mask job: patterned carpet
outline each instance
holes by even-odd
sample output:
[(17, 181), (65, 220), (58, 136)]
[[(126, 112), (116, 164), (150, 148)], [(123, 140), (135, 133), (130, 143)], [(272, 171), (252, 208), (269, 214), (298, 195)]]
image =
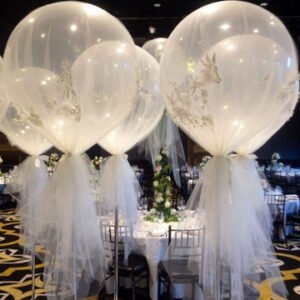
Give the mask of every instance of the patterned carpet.
[[(29, 262), (31, 261), (31, 256), (25, 254), (22, 246), (23, 242), (23, 238), (20, 232), (22, 226), (19, 219), (14, 210), (1, 210), (0, 213), (0, 300), (12, 300), (31, 299), (32, 280), (31, 269)], [(270, 263), (279, 265), (289, 293), (288, 300), (300, 300), (300, 242), (297, 243), (289, 244), (288, 249), (280, 245), (276, 245), (277, 260)], [(43, 287), (43, 275), (42, 277), (43, 266), (42, 262), (36, 259), (36, 268), (35, 281), (36, 299), (46, 299)], [(272, 298), (266, 281), (253, 285), (260, 291), (261, 296), (255, 298), (262, 300), (281, 300), (285, 298), (277, 296)], [(41, 253), (42, 249), (38, 246), (36, 251)], [(276, 286), (277, 281), (275, 277), (272, 284)], [(97, 295), (88, 299), (97, 299)]]

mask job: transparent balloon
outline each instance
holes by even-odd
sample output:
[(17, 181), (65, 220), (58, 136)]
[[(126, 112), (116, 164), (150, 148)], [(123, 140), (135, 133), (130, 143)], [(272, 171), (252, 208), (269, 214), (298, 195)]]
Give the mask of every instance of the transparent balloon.
[[(54, 297), (62, 296), (63, 291), (70, 291), (74, 298), (87, 296), (87, 289), (78, 285), (83, 280), (88, 285), (95, 278), (103, 285), (105, 268), (104, 261), (104, 249), (98, 227), (93, 195), (89, 183), (89, 164), (80, 155), (127, 117), (136, 100), (137, 83), (136, 62), (134, 44), (126, 28), (115, 18), (97, 6), (80, 2), (71, 1), (50, 4), (34, 10), (19, 23), (10, 36), (5, 50), (4, 59), (5, 74), (9, 98), (22, 109), (25, 119), (57, 148), (65, 154), (42, 195), (45, 199), (43, 213), (39, 216), (43, 223), (45, 231), (41, 236), (42, 242), (48, 251), (46, 257), (45, 280), (47, 287), (58, 284), (60, 292)], [(78, 269), (86, 276), (80, 279)]]
[(28, 121), (20, 109), (11, 104), (8, 107), (5, 115), (0, 123), (0, 129), (7, 137), (11, 145), (16, 146), (27, 154), (33, 156), (37, 156), (43, 153), (52, 147), (45, 137), (40, 134)]
[(103, 138), (99, 142), (100, 146), (110, 153), (116, 155), (125, 153), (150, 133), (155, 127), (162, 116), (164, 108), (164, 103), (160, 94), (159, 79), (159, 66), (155, 59), (149, 55), (146, 51), (136, 45), (137, 58), (138, 60), (139, 81), (138, 79), (139, 86), (137, 96), (137, 101), (130, 115), (116, 128), (111, 131)]
[(1, 120), (6, 111), (8, 105), (8, 101), (7, 96), (5, 90), (5, 78), (3, 72), (3, 60), (1, 56), (0, 57), (0, 120)]
[[(157, 125), (162, 116), (165, 107), (160, 94), (159, 79), (159, 65), (153, 57), (140, 47), (136, 47), (138, 61), (139, 81), (139, 86), (136, 105), (130, 114), (120, 125), (99, 141), (99, 145), (113, 155), (118, 157), (111, 157), (105, 164), (101, 180), (101, 192), (102, 196), (105, 200), (106, 208), (112, 210), (118, 205), (120, 213), (125, 219), (128, 224), (132, 224), (136, 220), (137, 214), (137, 207), (138, 183), (136, 177), (127, 160), (123, 154), (129, 150), (148, 135)], [(118, 183), (118, 189), (117, 193), (113, 192), (115, 188), (113, 183), (109, 183), (112, 175)], [(115, 163), (109, 162), (111, 160), (115, 161)]]
[(25, 249), (33, 250), (37, 242), (37, 237), (40, 226), (38, 219), (41, 213), (40, 209), (43, 198), (39, 196), (41, 191), (48, 182), (48, 174), (47, 167), (45, 163), (46, 156), (40, 155), (53, 146), (41, 135), (35, 130), (31, 124), (26, 121), (21, 111), (10, 103), (5, 115), (0, 123), (0, 129), (7, 137), (11, 145), (16, 146), (27, 154), (30, 155), (20, 164), (14, 169), (12, 180), (7, 183), (5, 188), (5, 192), (11, 194), (14, 198), (18, 200), (17, 205), (17, 211), (24, 225), (22, 232), (25, 237)]
[[(19, 23), (10, 36), (5, 51), (5, 68), (10, 98), (19, 105), (27, 115), (30, 122), (58, 148), (63, 152), (74, 153), (81, 153), (90, 147), (106, 133), (120, 122), (130, 111), (134, 103), (134, 98), (137, 88), (137, 77), (135, 67), (135, 53), (132, 39), (122, 24), (116, 19), (100, 8), (86, 3), (76, 2), (61, 2), (44, 6), (32, 12)], [(78, 144), (78, 136), (82, 137)]]
[[(297, 101), (298, 86), (297, 73), (298, 63), (295, 46), (291, 37), (282, 22), (274, 15), (258, 6), (249, 3), (236, 1), (223, 1), (204, 6), (188, 16), (175, 28), (168, 40), (161, 63), (161, 86), (168, 111), (172, 118), (188, 136), (214, 156), (203, 170), (203, 183), (199, 200), (199, 208), (206, 211), (208, 240), (205, 247), (204, 270), (206, 270), (203, 280), (206, 287), (205, 294), (207, 298), (217, 299), (224, 290), (220, 289), (218, 281), (223, 275), (222, 266), (230, 266), (231, 281), (229, 285), (233, 299), (244, 299), (243, 278), (252, 278), (255, 262), (260, 259), (266, 259), (272, 246), (270, 238), (264, 230), (254, 230), (249, 232), (249, 228), (260, 228), (261, 224), (255, 203), (261, 203), (263, 193), (251, 193), (247, 182), (242, 174), (252, 175), (251, 187), (260, 191), (259, 181), (253, 174), (256, 169), (245, 160), (228, 156), (231, 152), (235, 151), (252, 139), (259, 138), (263, 133), (265, 142), (278, 127), (272, 120), (282, 118), (282, 125), (292, 114)], [(279, 276), (279, 270), (274, 268), (267, 276)], [(285, 292), (283, 285), (278, 284), (278, 289), (283, 296)], [(261, 145), (261, 138), (251, 150)], [(271, 126), (272, 130), (265, 134), (265, 128)], [(255, 202), (250, 196), (260, 198)], [(228, 233), (234, 234), (228, 239)]]
[[(180, 135), (178, 129), (171, 119), (169, 118), (167, 114), (164, 114), (161, 120), (157, 126), (153, 131), (144, 141), (139, 144), (139, 152), (144, 152), (146, 158), (152, 162), (153, 168), (155, 167), (155, 161), (160, 152), (163, 147), (166, 147), (168, 154), (168, 158), (169, 162), (172, 167), (173, 176), (178, 187), (181, 185), (180, 180), (179, 170), (181, 166), (185, 164), (186, 160), (185, 154), (182, 143)], [(143, 49), (144, 49), (154, 57), (159, 62), (160, 62), (163, 52), (165, 46), (168, 38), (157, 38), (148, 41), (143, 45)]]
[(149, 53), (159, 62), (160, 62), (163, 52), (163, 50), (167, 41), (167, 38), (156, 38), (146, 42), (142, 47), (145, 50)]

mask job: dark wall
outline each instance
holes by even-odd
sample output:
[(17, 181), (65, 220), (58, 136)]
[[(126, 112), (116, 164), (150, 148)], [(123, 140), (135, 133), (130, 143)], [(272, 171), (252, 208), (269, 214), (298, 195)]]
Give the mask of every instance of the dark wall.
[(259, 159), (269, 159), (274, 152), (278, 152), (283, 160), (300, 160), (300, 107), (299, 102), (293, 116), (269, 141), (256, 152)]

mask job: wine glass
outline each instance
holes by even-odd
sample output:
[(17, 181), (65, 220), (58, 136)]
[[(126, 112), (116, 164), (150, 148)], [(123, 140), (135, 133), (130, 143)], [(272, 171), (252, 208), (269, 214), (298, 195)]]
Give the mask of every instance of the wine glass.
[(141, 211), (143, 210), (143, 206), (144, 198), (143, 197), (139, 197), (138, 200), (138, 210)]
[(149, 198), (145, 197), (144, 196), (142, 205), (143, 209), (142, 207), (143, 211), (144, 216), (147, 212), (148, 210), (148, 199)]
[(159, 211), (158, 214), (158, 223), (161, 224), (163, 223), (165, 219), (164, 214), (162, 211)]
[(185, 199), (182, 197), (180, 197), (177, 201), (177, 209), (181, 212), (184, 210), (186, 205), (185, 204)]

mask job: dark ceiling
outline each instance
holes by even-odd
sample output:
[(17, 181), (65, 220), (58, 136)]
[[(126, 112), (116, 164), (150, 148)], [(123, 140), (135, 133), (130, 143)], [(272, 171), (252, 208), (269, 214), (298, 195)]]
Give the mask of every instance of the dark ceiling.
[[(187, 15), (194, 10), (204, 5), (216, 1), (186, 0), (92, 0), (87, 0), (86, 2), (95, 4), (106, 10), (121, 20), (134, 38), (136, 43), (140, 46), (147, 40), (160, 36), (167, 37), (178, 23)], [(9, 35), (18, 22), (35, 8), (58, 1), (36, 0), (0, 0), (0, 50), (2, 54)], [(248, 1), (260, 5), (269, 10), (282, 19), (294, 38), (299, 48), (300, 42), (300, 0), (260, 0), (258, 1)], [(156, 31), (153, 35), (149, 31), (149, 26), (155, 27)]]

